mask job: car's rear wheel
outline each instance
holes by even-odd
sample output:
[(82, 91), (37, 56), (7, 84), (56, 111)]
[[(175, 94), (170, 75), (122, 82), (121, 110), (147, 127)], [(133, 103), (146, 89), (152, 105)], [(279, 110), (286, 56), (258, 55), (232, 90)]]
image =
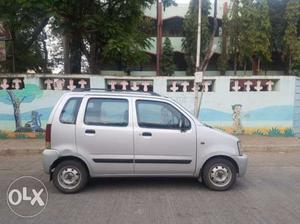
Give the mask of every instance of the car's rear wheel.
[(203, 180), (206, 186), (211, 189), (214, 190), (219, 191), (223, 191), (229, 189), (235, 183), (236, 179), (237, 173), (236, 169), (234, 165), (230, 160), (223, 158), (216, 158), (209, 160), (204, 166), (202, 174)]
[(53, 182), (57, 189), (64, 193), (74, 193), (78, 192), (84, 188), (88, 180), (88, 173), (86, 169), (81, 162), (73, 160), (65, 160), (67, 161), (63, 161), (57, 165), (54, 171), (53, 176)]

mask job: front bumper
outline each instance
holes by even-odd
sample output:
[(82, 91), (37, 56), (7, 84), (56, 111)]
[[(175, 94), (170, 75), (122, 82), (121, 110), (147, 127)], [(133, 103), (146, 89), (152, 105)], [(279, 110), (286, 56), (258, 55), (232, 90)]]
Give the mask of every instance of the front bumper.
[(244, 154), (240, 156), (234, 156), (233, 158), (237, 164), (239, 169), (239, 176), (244, 176), (247, 170), (248, 160), (248, 156)]
[(58, 154), (57, 150), (49, 149), (45, 149), (42, 154), (43, 158), (43, 168), (45, 173), (50, 174), (50, 169), (53, 163), (59, 158), (59, 154)]

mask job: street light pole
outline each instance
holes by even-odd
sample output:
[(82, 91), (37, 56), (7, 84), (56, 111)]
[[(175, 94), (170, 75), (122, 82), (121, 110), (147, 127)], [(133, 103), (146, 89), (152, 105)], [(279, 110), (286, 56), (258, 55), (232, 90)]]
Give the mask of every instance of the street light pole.
[(202, 0), (199, 0), (198, 7), (198, 20), (197, 37), (197, 41), (196, 60), (196, 67), (194, 76), (194, 91), (195, 95), (194, 106), (194, 113), (197, 118), (198, 118), (199, 114), (199, 109), (200, 111), (199, 104), (200, 104), (199, 100), (202, 96), (199, 98), (199, 91), (198, 89), (202, 82), (203, 77), (203, 73), (201, 72), (200, 65), (201, 44), (201, 27), (202, 5)]
[(157, 35), (156, 52), (156, 75), (159, 76), (160, 74), (160, 63), (162, 52), (162, 30), (163, 26), (162, 13), (162, 0), (157, 0)]

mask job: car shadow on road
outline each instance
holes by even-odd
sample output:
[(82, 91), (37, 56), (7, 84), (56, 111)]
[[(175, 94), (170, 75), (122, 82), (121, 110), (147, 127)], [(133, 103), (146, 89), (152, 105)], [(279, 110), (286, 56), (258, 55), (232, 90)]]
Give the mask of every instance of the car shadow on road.
[[(205, 184), (200, 182), (194, 178), (190, 178), (182, 177), (184, 178), (174, 177), (175, 178), (169, 177), (125, 177), (127, 178), (116, 177), (114, 178), (108, 177), (106, 178), (91, 178), (88, 182), (87, 186), (83, 189), (82, 193), (87, 192), (91, 193), (101, 191), (101, 192), (106, 191), (142, 191), (146, 190), (157, 191), (184, 191), (182, 192), (191, 191), (199, 191), (216, 192), (206, 188)], [(237, 180), (230, 190), (238, 191), (247, 189), (247, 187), (242, 180)], [(57, 193), (58, 191), (50, 182), (48, 186), (51, 193)]]
[(115, 188), (124, 189), (128, 188), (141, 189), (147, 188), (151, 187), (151, 189), (159, 189), (166, 188), (164, 189), (175, 188), (187, 189), (200, 188), (204, 188), (203, 184), (198, 182), (197, 179), (191, 178), (181, 178), (175, 177), (177, 178), (163, 177), (132, 177), (128, 178), (94, 178), (90, 179), (89, 184), (88, 182), (87, 190), (95, 190), (100, 188), (103, 189), (111, 189)]

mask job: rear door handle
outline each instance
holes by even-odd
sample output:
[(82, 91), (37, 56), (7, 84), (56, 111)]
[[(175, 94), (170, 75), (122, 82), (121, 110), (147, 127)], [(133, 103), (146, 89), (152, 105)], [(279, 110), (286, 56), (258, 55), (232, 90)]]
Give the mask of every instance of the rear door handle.
[(93, 129), (86, 129), (85, 132), (87, 134), (95, 134), (97, 132)]
[(147, 137), (152, 136), (152, 133), (150, 132), (144, 132), (143, 131), (142, 136), (146, 136)]

